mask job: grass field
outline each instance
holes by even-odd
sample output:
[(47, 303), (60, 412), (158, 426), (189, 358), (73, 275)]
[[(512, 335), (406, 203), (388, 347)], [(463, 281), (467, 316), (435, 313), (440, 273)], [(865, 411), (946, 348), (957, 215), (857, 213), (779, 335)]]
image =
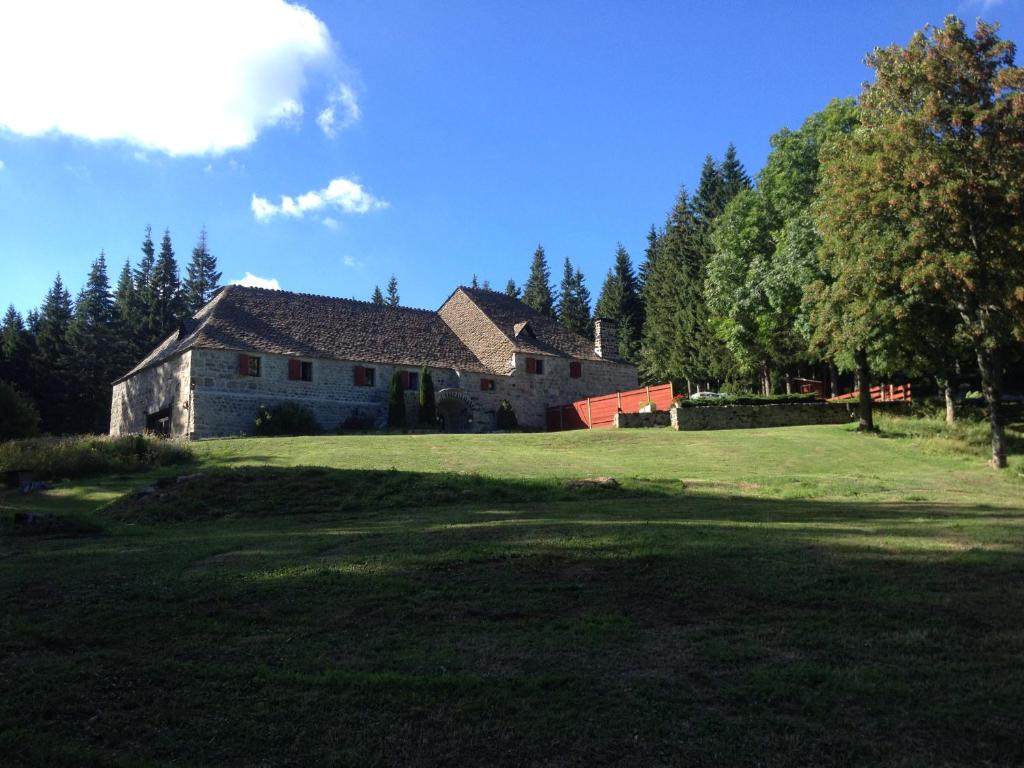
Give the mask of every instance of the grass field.
[[(908, 420), (883, 419), (883, 436), (860, 436), (844, 426), (696, 433), (649, 430), (477, 436), (370, 436), (225, 440), (198, 444), (193, 465), (62, 484), (42, 495), (0, 495), (0, 599), (0, 765), (290, 765), (1021, 765), (1024, 757), (1024, 467), (1019, 451), (1002, 474), (987, 469), (974, 432), (951, 433)], [(65, 533), (25, 535), (5, 522), (17, 511), (53, 511), (80, 523)], [(123, 495), (160, 478), (201, 473), (138, 501)], [(568, 481), (600, 475), (616, 477), (620, 489), (574, 488)]]

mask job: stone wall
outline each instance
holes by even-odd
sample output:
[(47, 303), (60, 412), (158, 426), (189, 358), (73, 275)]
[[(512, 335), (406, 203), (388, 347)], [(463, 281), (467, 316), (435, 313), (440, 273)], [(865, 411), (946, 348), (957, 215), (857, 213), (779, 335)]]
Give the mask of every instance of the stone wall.
[[(260, 359), (260, 377), (241, 376), (238, 351), (193, 349), (170, 361), (141, 372), (114, 387), (111, 426), (112, 435), (144, 431), (147, 414), (172, 406), (172, 434), (198, 438), (252, 434), (257, 408), (288, 401), (299, 402), (310, 408), (325, 431), (334, 431), (350, 417), (371, 421), (376, 427), (386, 424), (389, 381), (396, 370), (419, 372), (420, 368), (364, 362), (298, 358), (312, 363), (312, 381), (289, 380), (288, 371), (290, 356), (250, 353)], [(546, 408), (591, 396), (637, 387), (637, 375), (634, 366), (602, 361), (582, 361), (580, 378), (570, 378), (567, 358), (544, 357), (543, 374), (527, 374), (525, 355), (514, 354), (510, 361), (511, 375), (504, 376), (431, 368), (436, 393), (448, 389), (451, 396), (467, 404), (471, 414), (470, 432), (494, 429), (498, 407), (503, 399), (509, 399), (522, 427), (544, 429)], [(354, 369), (358, 365), (375, 369), (374, 386), (356, 386)], [(410, 423), (415, 423), (418, 407), (418, 391), (406, 391), (406, 408)], [(481, 378), (495, 381), (494, 390), (481, 390)]]
[[(239, 353), (225, 350), (195, 349), (193, 353), (192, 372), (196, 418), (193, 437), (200, 438), (253, 433), (257, 407), (289, 401), (301, 403), (312, 411), (323, 429), (334, 432), (349, 417), (371, 420), (376, 426), (384, 426), (387, 414), (388, 390), (393, 373), (397, 370), (420, 372), (418, 367), (389, 365), (364, 362), (298, 358), (312, 363), (312, 381), (289, 380), (288, 371), (290, 356), (251, 353), (260, 359), (260, 377), (241, 376), (238, 369)], [(436, 390), (460, 385), (458, 376), (453, 370), (430, 368)], [(374, 369), (374, 386), (356, 386), (354, 369), (358, 365)], [(409, 390), (405, 392), (407, 413), (411, 422), (415, 421), (418, 408), (418, 390)]]
[(140, 372), (113, 386), (110, 427), (110, 435), (141, 433), (146, 429), (146, 416), (170, 407), (172, 436), (186, 436), (191, 433), (192, 416), (193, 412), (190, 397), (190, 364), (191, 352), (187, 351), (158, 365)]
[(671, 426), (678, 430), (735, 429), (849, 423), (851, 419), (851, 411), (846, 405), (829, 403), (781, 403), (768, 405), (723, 405), (675, 408), (671, 409)]
[(671, 414), (667, 411), (657, 411), (649, 413), (619, 413), (615, 414), (613, 423), (615, 428), (639, 428), (668, 427), (671, 423)]

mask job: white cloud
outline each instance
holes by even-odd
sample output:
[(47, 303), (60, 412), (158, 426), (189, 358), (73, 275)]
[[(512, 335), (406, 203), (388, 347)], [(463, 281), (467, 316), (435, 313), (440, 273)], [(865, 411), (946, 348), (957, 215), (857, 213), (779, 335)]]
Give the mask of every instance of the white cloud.
[(302, 114), (302, 94), (311, 70), (336, 64), (334, 45), (327, 27), (308, 9), (280, 0), (176, 0), (172, 3), (142, 2), (133, 0), (0, 3), (0, 72), (9, 73), (0, 79), (0, 127), (28, 137), (60, 133), (91, 140), (123, 140), (141, 148), (179, 155), (218, 153), (252, 144), (262, 129), (278, 123), (297, 120)]
[(4, 161), (2, 160), (0, 160), (0, 171), (4, 170), (5, 166), (6, 168)]
[(345, 213), (361, 214), (386, 207), (390, 204), (365, 191), (359, 183), (345, 178), (335, 178), (323, 190), (307, 192), (296, 197), (282, 195), (280, 204), (275, 205), (267, 199), (253, 194), (251, 200), (251, 210), (258, 221), (266, 221), (276, 216), (282, 215), (301, 219), (307, 211), (318, 211), (333, 207)]
[(345, 255), (342, 260), (343, 266), (354, 269), (362, 269), (364, 263), (350, 255)]
[(277, 290), (281, 290), (281, 286), (276, 278), (265, 278), (254, 275), (247, 270), (243, 278), (231, 281), (231, 285), (238, 285), (248, 287), (256, 287)]
[(317, 123), (328, 138), (333, 138), (336, 134), (337, 130), (349, 127), (361, 118), (361, 111), (354, 92), (349, 85), (343, 83), (329, 96), (327, 106), (318, 114)]
[(333, 230), (337, 229), (339, 225), (338, 221), (330, 217), (324, 217), (322, 221), (323, 225), (328, 228)]

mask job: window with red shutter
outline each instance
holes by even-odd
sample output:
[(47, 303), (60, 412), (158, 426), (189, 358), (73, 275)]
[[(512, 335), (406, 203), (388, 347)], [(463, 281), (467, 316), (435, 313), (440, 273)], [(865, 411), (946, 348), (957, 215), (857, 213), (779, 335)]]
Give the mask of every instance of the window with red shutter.
[(483, 391), (493, 391), (495, 388), (495, 380), (491, 379), (481, 378), (480, 381), (480, 389)]
[(246, 354), (239, 354), (238, 371), (240, 376), (249, 376), (249, 356)]
[(356, 386), (366, 386), (366, 381), (365, 368), (361, 366), (355, 366), (354, 371), (354, 382)]
[(581, 362), (574, 361), (570, 363), (570, 378), (581, 378)]
[(533, 374), (537, 372), (537, 359), (528, 357), (526, 360), (526, 373)]
[(400, 381), (400, 385), (403, 390), (409, 390), (409, 371), (400, 371), (399, 374)]
[(302, 364), (300, 360), (294, 359), (290, 359), (288, 362), (288, 380), (300, 380), (302, 372)]

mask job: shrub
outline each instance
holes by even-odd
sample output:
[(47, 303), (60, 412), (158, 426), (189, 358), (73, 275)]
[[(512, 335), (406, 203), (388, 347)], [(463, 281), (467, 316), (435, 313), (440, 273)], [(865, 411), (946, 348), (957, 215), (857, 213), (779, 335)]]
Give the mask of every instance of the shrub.
[(315, 435), (321, 432), (320, 426), (311, 410), (307, 407), (298, 403), (288, 401), (269, 406), (259, 406), (255, 423), (257, 435), (262, 436), (306, 435)]
[(419, 422), (421, 426), (432, 427), (436, 426), (437, 420), (436, 404), (432, 376), (425, 366), (421, 371), (419, 381)]
[(389, 429), (404, 429), (406, 426), (406, 414), (404, 393), (402, 387), (400, 373), (396, 370), (391, 379), (389, 387), (388, 404), (388, 416), (387, 423)]
[(496, 418), (496, 425), (498, 430), (512, 430), (518, 428), (518, 421), (514, 410), (511, 404), (507, 399), (503, 399), (500, 403)]
[(768, 405), (784, 403), (806, 403), (821, 402), (820, 398), (813, 394), (783, 394), (779, 395), (753, 395), (729, 396), (718, 398), (696, 399), (687, 399), (676, 401), (675, 406), (684, 408), (729, 405)]
[(172, 440), (135, 435), (116, 437), (87, 435), (70, 437), (48, 437), (0, 442), (0, 471), (28, 471), (37, 479), (53, 480), (111, 473), (139, 471), (161, 466), (187, 463), (192, 460), (192, 452), (186, 444)]
[(375, 420), (373, 416), (363, 414), (357, 411), (345, 418), (338, 431), (356, 431), (363, 432), (372, 431), (375, 426)]
[(40, 417), (34, 403), (11, 385), (6, 382), (0, 381), (0, 440), (7, 440), (33, 437), (38, 434)]

